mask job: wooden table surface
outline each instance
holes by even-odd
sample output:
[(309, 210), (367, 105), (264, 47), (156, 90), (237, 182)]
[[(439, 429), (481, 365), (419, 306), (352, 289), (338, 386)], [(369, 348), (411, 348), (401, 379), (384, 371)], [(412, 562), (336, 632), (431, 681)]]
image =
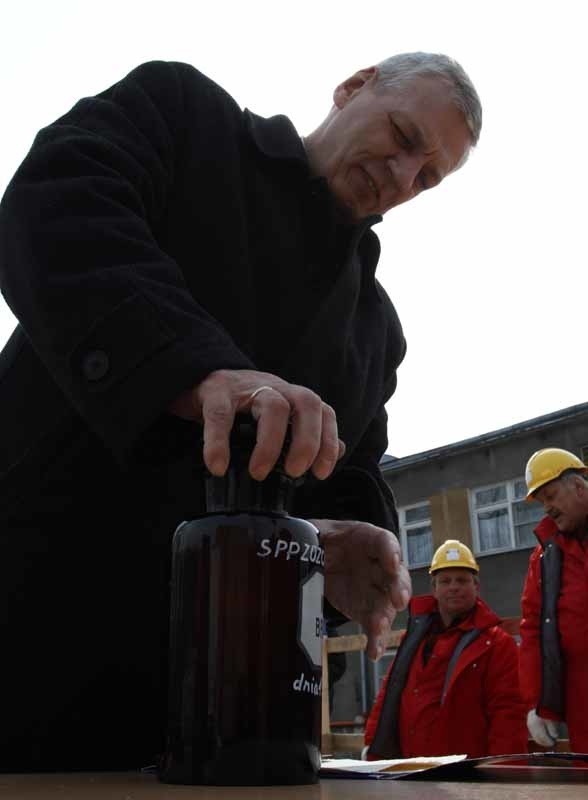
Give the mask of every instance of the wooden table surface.
[(439, 782), (329, 779), (310, 786), (258, 787), (240, 787), (176, 786), (161, 784), (154, 775), (134, 773), (66, 774), (0, 775), (0, 799), (6, 800), (188, 800), (188, 798), (214, 800), (381, 800), (386, 797), (392, 800), (522, 800), (584, 800), (588, 797), (587, 784), (558, 783), (546, 784)]

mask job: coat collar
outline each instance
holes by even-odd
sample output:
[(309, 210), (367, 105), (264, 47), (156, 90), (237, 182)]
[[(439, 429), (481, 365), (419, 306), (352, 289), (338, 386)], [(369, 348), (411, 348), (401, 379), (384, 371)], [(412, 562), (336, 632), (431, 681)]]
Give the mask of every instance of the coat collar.
[(554, 540), (563, 551), (577, 553), (581, 558), (585, 554), (581, 544), (575, 536), (563, 533), (558, 529), (554, 520), (550, 517), (546, 515), (540, 521), (534, 530), (535, 535), (543, 548), (548, 540)]
[[(306, 169), (309, 178), (314, 181), (325, 183), (324, 178), (311, 176), (306, 152), (301, 138), (289, 118), (284, 115), (277, 115), (267, 118), (262, 117), (253, 113), (248, 108), (244, 112), (246, 127), (258, 150), (270, 159), (285, 160), (297, 162)], [(362, 231), (382, 221), (382, 215), (374, 214), (364, 219), (358, 224), (362, 227)]]
[(547, 540), (556, 536), (559, 532), (555, 522), (550, 516), (544, 516), (540, 521), (534, 530), (536, 536), (543, 545)]
[(308, 170), (308, 161), (302, 141), (291, 121), (285, 115), (278, 115), (266, 118), (257, 115), (246, 108), (244, 112), (246, 127), (259, 151), (270, 159), (291, 160), (297, 162)]
[[(465, 630), (473, 628), (485, 629), (500, 623), (501, 619), (485, 602), (478, 598), (474, 607), (474, 613), (470, 615), (458, 626)], [(438, 607), (436, 599), (431, 595), (423, 595), (413, 597), (410, 603), (409, 610), (410, 615), (416, 615), (433, 613), (438, 611)]]

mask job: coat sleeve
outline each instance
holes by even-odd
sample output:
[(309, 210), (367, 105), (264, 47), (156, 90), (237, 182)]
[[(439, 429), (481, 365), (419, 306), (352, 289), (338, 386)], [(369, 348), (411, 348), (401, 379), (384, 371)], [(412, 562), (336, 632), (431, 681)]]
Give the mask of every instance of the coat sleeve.
[(513, 638), (498, 627), (486, 675), (486, 712), (488, 720), (488, 755), (496, 755), (527, 752), (527, 744), (526, 711), (521, 698), (518, 669), (518, 648)]
[(372, 421), (359, 445), (347, 460), (328, 480), (321, 482), (315, 480), (310, 476), (305, 485), (297, 492), (295, 512), (302, 517), (364, 521), (383, 527), (397, 534), (399, 530), (397, 509), (393, 492), (384, 479), (379, 466), (379, 461), (385, 450), (387, 442), (386, 431), (387, 416), (383, 407), (377, 417)]
[(380, 409), (371, 421), (358, 444), (342, 468), (340, 479), (342, 486), (339, 492), (340, 502), (347, 515), (339, 518), (358, 519), (383, 527), (397, 534), (399, 533), (399, 522), (396, 502), (392, 490), (383, 477), (379, 464), (388, 447), (388, 417), (385, 404), (395, 391), (397, 382), (397, 369), (406, 355), (406, 341), (395, 312), (391, 306), (390, 315), (395, 321), (393, 332), (389, 337), (387, 352), (388, 377)]
[(386, 411), (384, 406), (371, 423), (347, 465), (343, 468), (343, 473), (351, 477), (349, 483), (360, 487), (363, 494), (359, 504), (360, 515), (356, 517), (388, 529), (395, 533), (399, 532), (398, 516), (395, 499), (392, 490), (383, 477), (379, 464), (380, 459), (384, 454), (388, 445), (387, 428), (388, 419)]
[(521, 599), (521, 620), (520, 631), (521, 639), (519, 663), (520, 667), (520, 681), (523, 700), (527, 710), (537, 707), (541, 691), (541, 657), (540, 634), (541, 594), (540, 560), (541, 548), (537, 546), (531, 554)]
[[(385, 378), (381, 396), (357, 443), (349, 450), (335, 472), (326, 481), (320, 482), (310, 480), (304, 491), (297, 493), (298, 511), (300, 516), (369, 522), (398, 534), (399, 528), (396, 504), (392, 490), (383, 478), (379, 463), (388, 446), (388, 419), (385, 404), (394, 393), (397, 383), (397, 370), (406, 355), (407, 345), (401, 325), (390, 299), (381, 287), (377, 290), (381, 301), (386, 304), (389, 327), (384, 344)], [(377, 240), (366, 237), (363, 243), (375, 248)]]
[(164, 249), (155, 232), (162, 226), (184, 143), (188, 97), (192, 144), (204, 152), (211, 128), (237, 124), (239, 109), (218, 86), (187, 65), (150, 61), (103, 93), (80, 101), (69, 113), (39, 132), (27, 156), (10, 183), (0, 207), (0, 282), (3, 294), (40, 359), (69, 402), (113, 451), (126, 450), (178, 393), (201, 380), (214, 368), (255, 368), (223, 328), (192, 297), (177, 263)]

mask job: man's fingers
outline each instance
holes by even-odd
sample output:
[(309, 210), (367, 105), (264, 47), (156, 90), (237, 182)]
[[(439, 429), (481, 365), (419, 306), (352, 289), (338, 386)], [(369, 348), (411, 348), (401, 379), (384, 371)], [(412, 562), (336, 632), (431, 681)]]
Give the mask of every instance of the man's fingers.
[(249, 471), (252, 477), (257, 480), (264, 480), (275, 465), (281, 453), (287, 430), (291, 410), (290, 405), (282, 393), (269, 387), (264, 387), (262, 391), (256, 392), (250, 408), (252, 416), (257, 420), (257, 441), (249, 462)]
[(373, 613), (363, 626), (368, 639), (366, 649), (366, 653), (371, 660), (376, 661), (382, 656), (386, 649), (388, 636), (391, 629), (391, 625), (394, 620), (395, 613), (390, 620), (390, 616), (382, 613)]
[(345, 452), (345, 445), (338, 437), (338, 431), (335, 411), (328, 405), (323, 402), (321, 410), (322, 415), (321, 442), (320, 447), (312, 467), (312, 472), (318, 479), (323, 480), (329, 476), (335, 467), (337, 462)]
[(293, 477), (299, 477), (312, 467), (320, 450), (322, 433), (322, 402), (319, 396), (309, 390), (298, 387), (292, 387), (287, 394), (292, 410), (291, 419), (292, 437), (285, 463), (286, 472)]
[[(288, 424), (291, 424), (291, 438), (284, 464), (285, 471), (292, 477), (299, 477), (308, 470), (318, 468), (326, 478), (335, 466), (339, 450), (335, 412), (325, 405), (316, 394), (305, 388), (286, 385), (278, 389), (268, 386), (255, 393), (251, 407), (251, 413), (258, 422), (256, 446), (250, 464), (250, 472), (255, 479), (262, 480), (272, 470), (282, 450)], [(328, 423), (325, 430), (324, 419)]]
[(396, 605), (397, 610), (404, 610), (408, 605), (410, 601), (411, 595), (411, 583), (410, 576), (407, 569), (406, 579), (403, 583), (400, 589), (399, 595), (400, 605)]
[(362, 524), (361, 534), (365, 536), (365, 542), (364, 546), (369, 559), (380, 567), (383, 573), (383, 579), (390, 582), (396, 580), (397, 575), (402, 571), (402, 552), (399, 540), (393, 533), (385, 529), (371, 525), (368, 527)]
[(397, 611), (403, 610), (408, 604), (411, 594), (411, 584), (410, 575), (406, 567), (402, 564), (398, 565), (395, 575), (391, 576), (388, 572), (383, 570), (379, 563), (373, 563), (372, 566), (370, 580), (371, 585), (381, 593), (383, 598), (387, 602)]
[(191, 404), (193, 400), (196, 418), (199, 410), (204, 427), (204, 459), (207, 467), (214, 475), (223, 475), (230, 460), (229, 443), (230, 432), (237, 412), (249, 412), (257, 421), (257, 442), (252, 454), (249, 467), (252, 477), (262, 481), (274, 467), (283, 448), (288, 424), (291, 424), (291, 439), (285, 459), (284, 468), (287, 474), (296, 479), (310, 469), (320, 480), (329, 476), (346, 448), (339, 439), (335, 411), (310, 389), (289, 383), (274, 375), (250, 370), (219, 370), (212, 373), (194, 389), (190, 397), (183, 396), (172, 404), (172, 412), (182, 416), (187, 413), (185, 406), (189, 404), (188, 413), (193, 414)]
[(230, 458), (229, 439), (234, 420), (235, 413), (231, 404), (227, 402), (225, 397), (221, 394), (208, 397), (204, 400), (202, 407), (203, 431), (203, 457), (205, 465), (214, 476), (223, 476), (228, 468)]

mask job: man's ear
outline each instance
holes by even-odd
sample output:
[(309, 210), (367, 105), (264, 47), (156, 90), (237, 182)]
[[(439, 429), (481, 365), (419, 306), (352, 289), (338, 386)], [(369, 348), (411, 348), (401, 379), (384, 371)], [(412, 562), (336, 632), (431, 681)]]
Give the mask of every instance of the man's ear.
[(336, 88), (333, 95), (334, 105), (341, 110), (349, 101), (363, 86), (377, 75), (377, 67), (373, 66), (368, 68), (360, 70), (340, 84)]

